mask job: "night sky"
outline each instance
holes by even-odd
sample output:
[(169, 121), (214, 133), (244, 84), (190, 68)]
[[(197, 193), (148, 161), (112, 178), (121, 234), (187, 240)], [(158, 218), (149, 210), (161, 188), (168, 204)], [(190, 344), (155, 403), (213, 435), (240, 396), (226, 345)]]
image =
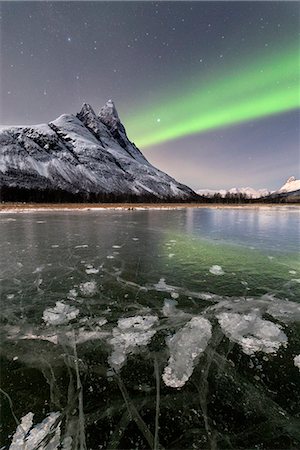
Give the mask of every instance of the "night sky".
[(192, 188), (225, 188), (246, 186), (274, 189), (279, 188), (290, 175), (299, 175), (299, 3), (295, 2), (23, 2), (0, 2), (1, 19), (0, 38), (1, 90), (0, 125), (31, 124), (51, 121), (63, 113), (77, 113), (84, 101), (90, 103), (97, 112), (108, 99), (113, 99), (131, 140), (135, 142), (152, 163)]

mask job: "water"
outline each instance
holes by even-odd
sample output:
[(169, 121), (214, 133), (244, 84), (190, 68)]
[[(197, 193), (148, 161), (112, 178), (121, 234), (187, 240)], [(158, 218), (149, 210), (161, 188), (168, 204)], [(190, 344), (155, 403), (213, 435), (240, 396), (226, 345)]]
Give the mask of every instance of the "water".
[[(28, 448), (35, 448), (44, 437), (41, 448), (133, 449), (160, 448), (173, 449), (300, 448), (299, 398), (300, 317), (299, 210), (290, 207), (256, 209), (202, 209), (121, 211), (39, 212), (0, 215), (1, 249), (1, 444), (7, 449), (12, 442), (19, 442), (12, 449), (21, 448), (25, 438)], [(39, 427), (30, 433), (30, 429), (40, 423)], [(22, 418), (22, 427), (15, 431)]]

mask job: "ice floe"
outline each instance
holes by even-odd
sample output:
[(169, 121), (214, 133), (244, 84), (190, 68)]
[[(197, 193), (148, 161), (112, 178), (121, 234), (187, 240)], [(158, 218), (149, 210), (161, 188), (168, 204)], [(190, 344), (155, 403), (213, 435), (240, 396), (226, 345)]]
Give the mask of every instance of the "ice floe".
[(109, 342), (113, 347), (113, 351), (109, 359), (110, 365), (117, 370), (121, 368), (126, 361), (127, 354), (134, 353), (137, 349), (137, 347), (146, 346), (150, 341), (156, 332), (156, 330), (152, 328), (154, 324), (158, 322), (158, 317), (149, 315), (147, 316), (140, 316), (133, 316), (135, 317), (122, 318), (118, 320), (118, 326), (112, 329), (113, 336)]
[(230, 340), (239, 344), (246, 355), (251, 355), (259, 351), (266, 353), (276, 353), (279, 348), (287, 345), (287, 337), (279, 325), (261, 318), (256, 310), (252, 312), (244, 315), (236, 313), (225, 312), (221, 313), (216, 316), (224, 333)]
[(57, 301), (55, 307), (51, 308), (47, 308), (43, 313), (43, 319), (47, 325), (59, 325), (66, 324), (77, 317), (79, 313), (79, 309), (59, 301)]
[(212, 334), (212, 327), (209, 321), (203, 317), (197, 316), (191, 319), (186, 325), (166, 341), (170, 352), (170, 357), (164, 371), (162, 378), (166, 385), (173, 388), (181, 388), (188, 380), (192, 374), (199, 357), (205, 350)]

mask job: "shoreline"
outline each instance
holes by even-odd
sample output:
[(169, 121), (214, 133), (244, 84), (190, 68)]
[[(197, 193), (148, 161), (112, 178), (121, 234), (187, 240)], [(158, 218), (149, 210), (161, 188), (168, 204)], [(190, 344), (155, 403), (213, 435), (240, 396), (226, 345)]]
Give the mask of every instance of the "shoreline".
[(169, 210), (190, 209), (188, 208), (199, 209), (207, 208), (214, 209), (254, 209), (265, 208), (269, 209), (278, 208), (285, 208), (300, 209), (300, 204), (294, 203), (255, 203), (245, 204), (199, 203), (200, 204), (194, 203), (101, 203), (97, 204), (93, 203), (72, 203), (50, 204), (42, 203), (38, 204), (30, 203), (26, 204), (22, 203), (5, 203), (0, 205), (0, 213), (15, 213), (38, 212), (48, 212), (52, 211), (56, 212), (71, 211), (93, 211), (116, 210), (136, 211), (137, 210)]

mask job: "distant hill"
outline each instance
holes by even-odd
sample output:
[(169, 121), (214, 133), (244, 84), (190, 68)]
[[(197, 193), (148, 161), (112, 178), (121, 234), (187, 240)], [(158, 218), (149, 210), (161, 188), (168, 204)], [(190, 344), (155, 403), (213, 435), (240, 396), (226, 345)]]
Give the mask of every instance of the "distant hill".
[(256, 190), (250, 187), (232, 188), (228, 190), (222, 189), (218, 190), (204, 189), (200, 189), (196, 191), (198, 195), (203, 196), (209, 198), (216, 196), (220, 196), (223, 198), (231, 196), (236, 197), (240, 197), (245, 199), (249, 199), (267, 201), (300, 202), (300, 180), (297, 180), (294, 176), (290, 176), (281, 188), (273, 192), (265, 188)]

